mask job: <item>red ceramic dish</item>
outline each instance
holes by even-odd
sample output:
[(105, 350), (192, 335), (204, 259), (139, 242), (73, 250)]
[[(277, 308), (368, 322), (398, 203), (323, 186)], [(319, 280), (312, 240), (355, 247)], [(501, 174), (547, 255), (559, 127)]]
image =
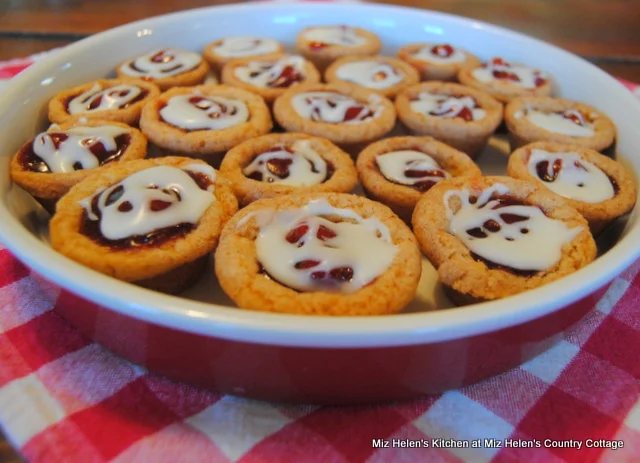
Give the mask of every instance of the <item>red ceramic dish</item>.
[[(30, 197), (4, 177), (0, 177), (0, 214), (3, 218), (0, 239), (19, 258), (46, 279), (63, 288), (55, 308), (87, 335), (132, 361), (176, 379), (211, 387), (224, 393), (275, 400), (320, 403), (350, 403), (405, 399), (464, 385), (510, 369), (549, 347), (561, 332), (585, 314), (610, 281), (640, 255), (640, 219), (634, 214), (610, 234), (618, 243), (581, 271), (537, 290), (495, 302), (451, 309), (435, 282), (433, 269), (427, 264), (416, 300), (402, 314), (384, 317), (346, 318), (310, 317), (251, 312), (232, 307), (225, 296), (207, 280), (183, 297), (167, 296), (108, 278), (54, 253), (47, 243), (46, 229), (47, 217)], [(640, 173), (640, 133), (632, 126), (640, 117), (640, 105), (612, 78), (581, 59), (542, 42), (487, 25), (433, 12), (375, 5), (265, 4), (208, 8), (146, 20), (88, 38), (41, 61), (15, 79), (0, 97), (0, 161), (7, 167), (10, 156), (46, 122), (40, 117), (48, 99), (61, 90), (108, 75), (124, 59), (152, 48), (169, 45), (196, 51), (217, 38), (260, 29), (290, 47), (298, 31), (309, 25), (336, 23), (364, 27), (380, 34), (387, 47), (383, 54), (391, 55), (405, 43), (454, 38), (483, 59), (499, 55), (545, 69), (554, 76), (558, 95), (591, 104), (609, 115), (619, 127), (617, 151), (628, 167)], [(480, 159), (485, 174), (505, 172), (504, 144), (496, 138)], [(217, 23), (216, 31), (206, 26)]]

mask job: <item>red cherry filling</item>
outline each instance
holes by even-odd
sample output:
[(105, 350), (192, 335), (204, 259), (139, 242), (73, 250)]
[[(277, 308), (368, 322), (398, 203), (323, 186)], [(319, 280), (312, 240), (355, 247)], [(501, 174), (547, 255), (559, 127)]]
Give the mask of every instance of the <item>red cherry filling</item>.
[(275, 88), (283, 88), (288, 87), (297, 82), (304, 80), (304, 79), (301, 73), (297, 71), (295, 67), (290, 65), (285, 65), (281, 72), (273, 81), (269, 82), (268, 86)]
[[(81, 102), (82, 105), (86, 105), (84, 110), (89, 111), (94, 110), (98, 108), (102, 102), (105, 95), (112, 97), (126, 97), (132, 90), (111, 90), (106, 89), (92, 94), (84, 98)], [(140, 93), (134, 98), (129, 101), (127, 101), (116, 107), (118, 109), (124, 109), (144, 99), (148, 95), (148, 91), (146, 89), (140, 88)], [(70, 97), (67, 103), (67, 112), (69, 103), (74, 97)]]
[(493, 58), (490, 63), (493, 66), (498, 66), (509, 67), (511, 66), (510, 63), (503, 59), (498, 57), (494, 58)]
[(320, 225), (316, 234), (317, 238), (323, 241), (327, 240), (328, 239), (334, 238), (337, 236), (336, 232), (329, 228), (323, 225)]
[[(287, 233), (286, 238), (287, 241), (292, 244), (298, 243), (301, 239), (308, 231), (310, 227), (306, 223), (302, 223)], [(298, 245), (300, 246), (304, 243), (300, 243)]]
[(161, 50), (152, 56), (150, 60), (151, 61), (155, 63), (166, 63), (171, 61), (175, 59), (176, 58), (172, 55), (167, 53), (167, 50)]
[(555, 159), (551, 168), (551, 172), (549, 172), (549, 161), (545, 161), (539, 162), (536, 166), (536, 170), (538, 177), (542, 180), (546, 182), (552, 182), (556, 180), (562, 168), (563, 163), (561, 159)]
[(445, 58), (450, 56), (454, 53), (454, 49), (451, 45), (445, 44), (441, 44), (443, 45), (437, 45), (431, 48), (430, 51), (433, 55)]
[(193, 96), (188, 99), (188, 102), (200, 110), (207, 111), (214, 107), (218, 110), (208, 113), (208, 118), (216, 119), (227, 115), (232, 116), (237, 113), (237, 109), (234, 106), (229, 112), (229, 107), (221, 103), (218, 103), (208, 99), (208, 98), (197, 96)]
[(503, 80), (507, 80), (515, 82), (520, 82), (520, 78), (514, 73), (503, 70), (493, 70), (492, 73), (493, 77), (497, 79)]
[(464, 106), (458, 110), (458, 107), (453, 107), (436, 110), (429, 112), (430, 115), (437, 116), (443, 116), (457, 112), (453, 118), (460, 118), (468, 122), (473, 120), (473, 113), (471, 108)]
[(309, 42), (308, 47), (313, 51), (318, 51), (324, 49), (330, 45), (327, 44), (322, 42), (312, 41), (313, 42)]
[(536, 87), (539, 87), (546, 84), (547, 82), (547, 80), (539, 76), (536, 76), (534, 82)]

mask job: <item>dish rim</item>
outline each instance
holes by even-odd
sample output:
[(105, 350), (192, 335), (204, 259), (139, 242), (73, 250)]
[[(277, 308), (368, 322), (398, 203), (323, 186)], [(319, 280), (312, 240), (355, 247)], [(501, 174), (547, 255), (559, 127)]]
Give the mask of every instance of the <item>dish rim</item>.
[[(640, 256), (640, 219), (629, 225), (618, 242), (595, 262), (572, 274), (542, 287), (503, 299), (464, 307), (417, 313), (380, 316), (350, 317), (307, 316), (257, 312), (165, 295), (116, 280), (87, 268), (57, 253), (30, 232), (24, 233), (25, 226), (12, 214), (5, 193), (0, 201), (0, 215), (12, 217), (0, 229), (0, 242), (31, 269), (53, 283), (97, 304), (126, 316), (185, 332), (243, 342), (300, 347), (384, 347), (434, 343), (487, 333), (536, 319), (560, 309), (608, 283)], [(544, 41), (495, 25), (442, 12), (390, 5), (351, 3), (267, 3), (258, 4), (238, 4), (206, 7), (176, 12), (135, 21), (88, 37), (66, 47), (38, 61), (7, 85), (0, 94), (0, 123), (6, 116), (13, 94), (19, 94), (47, 70), (52, 71), (67, 58), (86, 53), (93, 44), (105, 40), (114, 40), (130, 31), (157, 29), (185, 17), (226, 12), (240, 14), (245, 9), (282, 11), (291, 14), (304, 10), (359, 9), (364, 15), (369, 10), (387, 10), (391, 15), (408, 13), (477, 29), (563, 54), (570, 60), (576, 60), (607, 79), (613, 92), (629, 92), (625, 87), (603, 71), (579, 57)], [(640, 102), (628, 105), (640, 121)]]

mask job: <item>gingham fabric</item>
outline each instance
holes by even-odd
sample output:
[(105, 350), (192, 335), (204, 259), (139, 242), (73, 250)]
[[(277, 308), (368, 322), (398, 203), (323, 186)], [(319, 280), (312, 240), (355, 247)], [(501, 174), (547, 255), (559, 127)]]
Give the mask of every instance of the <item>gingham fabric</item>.
[[(640, 319), (635, 311), (640, 305), (640, 260), (615, 281), (589, 314), (561, 337), (554, 347), (523, 366), (476, 385), (411, 402), (390, 405), (345, 407), (293, 406), (239, 399), (177, 383), (152, 374), (114, 355), (82, 336), (55, 312), (57, 290), (40, 282), (6, 250), (0, 249), (0, 425), (17, 450), (30, 462), (66, 462), (241, 462), (245, 463), (442, 462), (640, 462)], [(0, 77), (14, 73), (29, 62), (22, 60), (0, 68)], [(446, 448), (454, 444), (470, 446), (466, 448)], [(526, 443), (534, 448), (518, 448)], [(420, 448), (401, 447), (417, 444)]]

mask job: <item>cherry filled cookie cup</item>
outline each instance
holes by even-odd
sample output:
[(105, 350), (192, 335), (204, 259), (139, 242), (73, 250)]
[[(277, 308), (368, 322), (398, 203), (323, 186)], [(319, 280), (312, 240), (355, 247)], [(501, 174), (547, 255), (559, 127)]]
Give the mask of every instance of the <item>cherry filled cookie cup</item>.
[(457, 81), (459, 72), (465, 68), (474, 68), (479, 66), (480, 62), (476, 56), (463, 49), (446, 44), (415, 43), (401, 48), (398, 53), (398, 58), (409, 64), (418, 71), (423, 80), (452, 81)]
[(351, 192), (357, 184), (357, 174), (351, 157), (328, 140), (299, 133), (286, 133), (265, 135), (245, 142), (235, 147), (226, 154), (221, 165), (221, 173), (232, 182), (234, 191), (241, 205), (246, 205), (258, 199), (296, 193), (327, 192)]
[(266, 103), (271, 103), (287, 89), (301, 83), (318, 83), (320, 79), (320, 74), (312, 63), (299, 56), (282, 54), (270, 57), (255, 58), (236, 60), (224, 66), (222, 73), (222, 83), (237, 87), (256, 93), (265, 99)]
[(59, 201), (57, 211), (50, 223), (51, 244), (54, 249), (73, 260), (104, 274), (151, 289), (169, 293), (178, 293), (190, 286), (201, 275), (209, 254), (216, 246), (223, 225), (237, 210), (237, 201), (228, 185), (228, 181), (217, 174), (214, 169), (202, 161), (187, 158), (167, 157), (162, 159), (142, 160), (110, 166), (75, 186)]
[(140, 79), (153, 82), (163, 91), (175, 86), (191, 86), (203, 83), (209, 71), (209, 66), (198, 53), (174, 48), (155, 49), (143, 55), (125, 61), (116, 68), (119, 79)]
[(219, 71), (228, 63), (237, 59), (262, 58), (262, 57), (269, 58), (284, 53), (284, 47), (277, 41), (273, 39), (248, 36), (233, 36), (220, 39), (206, 45), (203, 52), (203, 56), (214, 70)]
[(244, 141), (269, 132), (273, 126), (269, 110), (261, 97), (245, 90), (223, 85), (202, 86), (173, 88), (157, 97), (144, 107), (140, 123), (141, 131), (157, 146), (172, 153), (193, 157), (202, 158), (218, 166), (221, 158), (226, 151)]
[(397, 313), (413, 299), (421, 273), (421, 257), (415, 238), (407, 226), (385, 206), (359, 196), (337, 193), (317, 193), (313, 194), (299, 194), (258, 200), (236, 214), (225, 227), (215, 256), (216, 274), (223, 290), (240, 307), (253, 310), (310, 315), (352, 316), (357, 315), (380, 315)]
[(612, 145), (616, 136), (616, 128), (613, 122), (603, 113), (588, 105), (564, 99), (547, 97), (522, 97), (514, 100), (505, 107), (505, 120), (513, 149), (535, 141), (548, 141), (578, 145), (598, 151), (602, 151)]
[(144, 158), (147, 153), (147, 140), (139, 130), (122, 123), (94, 119), (86, 121), (78, 121), (50, 126), (48, 130), (39, 134), (23, 145), (13, 157), (10, 164), (11, 179), (35, 198), (50, 213), (54, 213), (56, 202), (73, 186), (99, 170), (102, 166), (117, 162), (122, 162)]
[(395, 137), (382, 140), (370, 145), (359, 154), (356, 165), (358, 175), (367, 196), (388, 206), (405, 222), (410, 223), (415, 206), (424, 193), (437, 183), (452, 177), (465, 176), (480, 176), (481, 172), (477, 165), (465, 154), (430, 137)]
[(594, 260), (597, 250), (586, 220), (563, 200), (537, 183), (518, 180), (507, 177), (463, 177), (440, 182), (428, 191), (417, 204), (412, 219), (414, 231), (423, 253), (437, 270), (439, 279), (452, 302), (461, 305), (503, 298), (544, 285), (576, 271)]
[(301, 132), (326, 138), (355, 156), (365, 145), (382, 137), (392, 130), (395, 124), (395, 110), (392, 102), (374, 91), (346, 83), (333, 83), (331, 84), (302, 84), (288, 90), (275, 101), (273, 108), (275, 118), (282, 127), (291, 132)]
[(329, 66), (325, 73), (325, 80), (330, 83), (335, 82), (349, 82), (378, 92), (388, 98), (394, 98), (399, 91), (408, 86), (419, 82), (419, 74), (410, 65), (398, 59), (380, 56), (364, 57), (350, 57), (339, 58)]
[(70, 122), (81, 119), (95, 119), (108, 120), (133, 125), (137, 125), (144, 105), (153, 98), (160, 94), (160, 90), (155, 84), (141, 80), (116, 79), (100, 80), (87, 83), (62, 92), (49, 101), (48, 116), (51, 123), (61, 123)]
[(303, 29), (296, 38), (296, 48), (299, 53), (315, 64), (320, 71), (324, 71), (333, 61), (346, 56), (364, 56), (375, 55), (381, 51), (382, 44), (377, 35), (365, 29), (340, 25), (333, 25), (329, 26), (314, 26)]
[(626, 169), (619, 163), (593, 150), (577, 145), (572, 145), (550, 142), (536, 142), (520, 148), (511, 154), (508, 165), (508, 174), (515, 178), (539, 182), (552, 192), (565, 199), (568, 204), (573, 207), (586, 218), (594, 235), (602, 231), (609, 223), (630, 211), (635, 205), (637, 192), (633, 179)]
[(485, 92), (453, 83), (437, 82), (426, 82), (409, 87), (398, 94), (395, 102), (398, 118), (413, 134), (431, 136), (475, 158), (480, 150), (484, 147), (502, 121), (502, 105)]
[(464, 85), (482, 90), (488, 93), (500, 102), (507, 103), (515, 98), (523, 96), (550, 96), (552, 92), (551, 77), (548, 73), (528, 66), (509, 62), (501, 58), (494, 58), (489, 62), (474, 68), (462, 68), (458, 75), (458, 80)]

